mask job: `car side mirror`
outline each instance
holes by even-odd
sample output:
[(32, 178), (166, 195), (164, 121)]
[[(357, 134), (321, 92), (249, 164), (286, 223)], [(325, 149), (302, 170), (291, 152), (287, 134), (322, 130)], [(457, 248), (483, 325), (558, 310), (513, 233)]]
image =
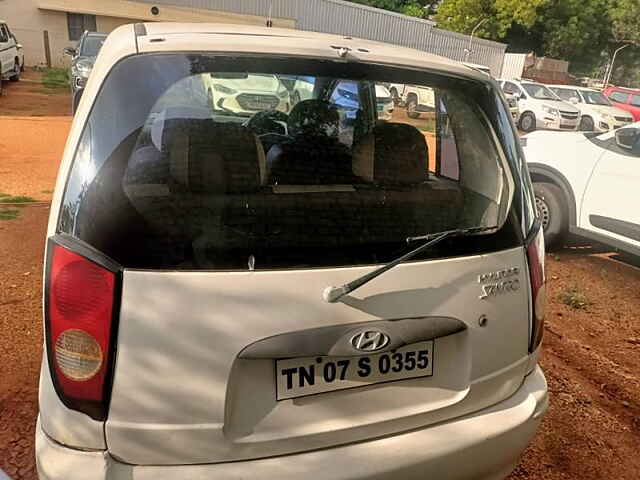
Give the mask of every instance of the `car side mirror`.
[(23, 45), (19, 43), (16, 43), (16, 48), (19, 50), (23, 48)]
[(63, 54), (72, 57), (76, 55), (76, 49), (72, 47), (65, 47), (63, 50)]
[(570, 100), (570, 104), (571, 102), (574, 106), (575, 105), (581, 102), (580, 101), (577, 97), (571, 97)]
[(623, 128), (615, 131), (615, 137), (616, 143), (620, 148), (638, 153), (640, 149), (640, 128)]

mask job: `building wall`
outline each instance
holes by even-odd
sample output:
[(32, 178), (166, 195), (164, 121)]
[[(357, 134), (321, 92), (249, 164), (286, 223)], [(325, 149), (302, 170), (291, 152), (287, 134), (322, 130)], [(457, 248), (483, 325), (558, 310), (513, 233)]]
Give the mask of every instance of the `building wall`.
[[(96, 27), (99, 32), (109, 33), (118, 26), (139, 21), (200, 21), (225, 23), (264, 24), (264, 18), (253, 15), (246, 15), (223, 11), (202, 10), (177, 6), (160, 6), (160, 15), (154, 16), (150, 13), (151, 6), (145, 3), (123, 0), (0, 0), (0, 19), (5, 20), (24, 48), (25, 62), (28, 66), (45, 65), (46, 61), (43, 36), (45, 29), (48, 33), (50, 46), (52, 65), (58, 67), (67, 67), (70, 59), (62, 54), (64, 47), (73, 46), (78, 42), (69, 40), (66, 12), (96, 14)], [(294, 28), (295, 24), (294, 20), (276, 18), (273, 25)], [(183, 4), (183, 0), (174, 0), (173, 5)]]
[(44, 12), (37, 9), (36, 0), (6, 0), (0, 2), (0, 18), (7, 22), (10, 28), (24, 48), (25, 60), (27, 65), (45, 64), (45, 60), (43, 34), (44, 30), (48, 31), (53, 64), (64, 65), (65, 61), (62, 54), (63, 47), (70, 46), (75, 42), (69, 41), (68, 36), (66, 14), (62, 12)]
[(122, 25), (128, 24), (133, 22), (133, 20), (128, 18), (113, 17), (101, 16), (97, 16), (96, 19), (96, 27), (98, 32), (103, 33), (109, 33), (118, 27)]

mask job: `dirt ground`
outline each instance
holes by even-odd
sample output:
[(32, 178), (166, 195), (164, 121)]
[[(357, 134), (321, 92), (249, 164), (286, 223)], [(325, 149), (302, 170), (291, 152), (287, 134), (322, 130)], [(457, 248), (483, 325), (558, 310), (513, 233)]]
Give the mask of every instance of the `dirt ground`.
[(66, 89), (47, 89), (41, 84), (42, 73), (35, 71), (27, 70), (22, 73), (20, 82), (3, 82), (4, 90), (3, 94), (0, 98), (0, 115), (7, 116), (67, 116), (71, 114), (71, 107), (70, 92)]
[[(548, 297), (546, 330), (541, 363), (548, 379), (551, 397), (550, 408), (537, 435), (509, 480), (598, 480), (602, 479), (637, 480), (640, 476), (640, 321), (636, 312), (640, 311), (640, 269), (628, 260), (596, 248), (576, 246), (547, 255)], [(0, 221), (0, 421), (0, 467), (15, 479), (35, 480), (33, 443), (37, 404), (37, 388), (42, 340), (41, 315), (42, 259), (48, 210), (46, 205), (21, 207), (17, 220)], [(44, 192), (52, 189), (69, 119), (14, 120), (13, 124), (7, 124), (4, 96), (0, 101), (0, 132), (10, 125), (12, 134), (0, 136), (0, 191), (13, 194), (27, 194), (43, 200), (50, 198)], [(68, 103), (57, 110), (47, 110), (48, 116), (63, 116)]]

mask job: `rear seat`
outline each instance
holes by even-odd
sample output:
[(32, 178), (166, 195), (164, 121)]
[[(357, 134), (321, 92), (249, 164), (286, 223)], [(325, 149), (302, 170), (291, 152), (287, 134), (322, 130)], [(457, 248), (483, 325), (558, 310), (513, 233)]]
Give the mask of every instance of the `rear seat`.
[[(368, 161), (360, 159), (360, 170), (370, 172), (360, 184), (340, 189), (322, 186), (290, 188), (283, 193), (265, 183), (264, 153), (259, 147), (256, 136), (241, 125), (216, 123), (212, 119), (165, 120), (159, 146), (140, 143), (131, 156), (123, 185), (129, 199), (139, 213), (163, 235), (185, 240), (185, 251), (192, 250), (195, 262), (213, 268), (234, 268), (238, 259), (234, 251), (319, 247), (346, 247), (363, 243), (398, 243), (408, 235), (451, 228), (462, 207), (462, 195), (458, 188), (434, 188), (437, 182), (429, 181), (426, 170), (427, 147), (423, 136), (410, 125), (388, 124), (374, 128), (375, 151)], [(156, 148), (156, 169), (147, 169), (154, 156), (152, 148)]]

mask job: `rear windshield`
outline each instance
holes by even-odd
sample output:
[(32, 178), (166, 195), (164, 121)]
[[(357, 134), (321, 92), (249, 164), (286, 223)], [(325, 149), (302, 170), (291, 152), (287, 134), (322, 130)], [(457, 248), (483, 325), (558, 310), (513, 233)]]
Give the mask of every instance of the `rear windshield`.
[[(498, 226), (497, 233), (470, 238), (451, 238), (420, 258), (432, 258), (485, 252), (518, 245), (524, 224), (519, 166), (513, 167), (517, 153), (511, 124), (503, 103), (485, 84), (417, 71), (348, 62), (172, 54), (133, 56), (118, 63), (104, 82), (94, 102), (75, 155), (60, 214), (58, 231), (75, 236), (127, 267), (150, 269), (268, 269), (363, 265), (389, 261), (408, 250), (407, 238), (461, 228)], [(413, 111), (389, 105), (389, 83), (415, 85)]]

